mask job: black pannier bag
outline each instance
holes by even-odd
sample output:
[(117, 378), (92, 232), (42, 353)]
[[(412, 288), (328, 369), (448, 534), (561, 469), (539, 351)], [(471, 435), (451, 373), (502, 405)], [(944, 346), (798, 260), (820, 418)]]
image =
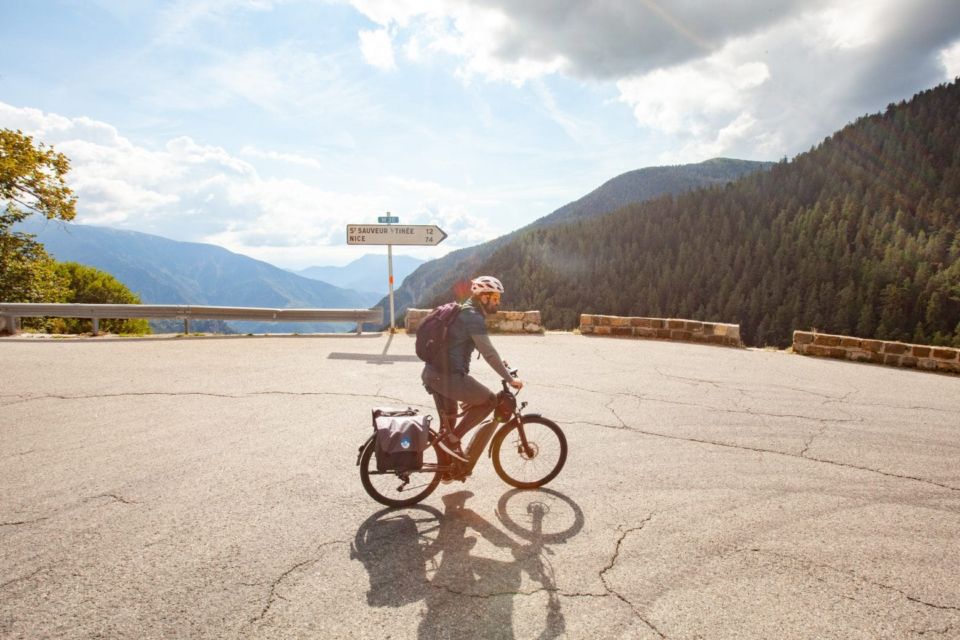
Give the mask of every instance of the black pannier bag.
[(418, 415), (418, 411), (410, 408), (404, 409), (377, 408), (372, 411), (373, 426), (375, 433), (375, 452), (378, 471), (411, 471), (421, 469), (423, 461), (423, 452), (428, 446), (431, 419), (429, 415)]

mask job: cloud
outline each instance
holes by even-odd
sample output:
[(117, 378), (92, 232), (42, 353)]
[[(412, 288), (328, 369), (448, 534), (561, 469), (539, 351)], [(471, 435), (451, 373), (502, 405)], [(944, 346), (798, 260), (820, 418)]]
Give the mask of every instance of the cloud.
[[(484, 203), (483, 198), (430, 181), (389, 177), (356, 193), (345, 192), (290, 177), (267, 177), (248, 159), (262, 159), (319, 168), (314, 158), (245, 146), (242, 159), (217, 146), (206, 145), (185, 136), (173, 138), (158, 147), (140, 146), (123, 136), (111, 125), (83, 117), (71, 118), (0, 102), (0, 127), (19, 129), (69, 156), (72, 165), (67, 181), (78, 197), (77, 223), (105, 225), (151, 233), (179, 240), (207, 242), (283, 266), (302, 267), (361, 256), (356, 248), (344, 249), (346, 225), (369, 220), (393, 206), (407, 224), (439, 224), (444, 230), (457, 236), (439, 252), (478, 243), (498, 235), (481, 216), (469, 214), (471, 208)], [(436, 247), (423, 255), (440, 256)]]
[(960, 77), (960, 39), (940, 52), (939, 58), (946, 72), (947, 79), (951, 79)]
[[(393, 41), (414, 62), (426, 62), (442, 54), (455, 62), (455, 74), (468, 82), (478, 79), (522, 85), (554, 73), (591, 83), (612, 82), (642, 128), (673, 138), (671, 160), (697, 160), (691, 153), (704, 152), (771, 158), (799, 152), (853, 119), (959, 74), (960, 3), (931, 0), (904, 3), (898, 0), (739, 0), (709, 4), (685, 0), (597, 0), (586, 4), (576, 0), (526, 1), (434, 0), (422, 3), (381, 0), (351, 0), (352, 5), (376, 24), (391, 30)], [(576, 139), (577, 125), (556, 111), (549, 92), (539, 91), (545, 110)]]
[(268, 243), (277, 246), (306, 245), (315, 246), (343, 242), (338, 236), (352, 218), (383, 207), (377, 198), (324, 190), (297, 180), (264, 178), (253, 165), (219, 147), (201, 144), (188, 137), (176, 137), (159, 148), (140, 147), (117, 133), (112, 126), (85, 118), (70, 118), (0, 103), (0, 126), (19, 129), (66, 154), (72, 162), (68, 182), (79, 198), (77, 222), (110, 225), (155, 233), (176, 239), (202, 241), (229, 239), (228, 248), (240, 251)]
[(391, 70), (396, 68), (393, 51), (393, 45), (390, 35), (386, 29), (377, 30), (363, 30), (359, 32), (361, 51), (365, 60), (373, 66), (382, 70)]

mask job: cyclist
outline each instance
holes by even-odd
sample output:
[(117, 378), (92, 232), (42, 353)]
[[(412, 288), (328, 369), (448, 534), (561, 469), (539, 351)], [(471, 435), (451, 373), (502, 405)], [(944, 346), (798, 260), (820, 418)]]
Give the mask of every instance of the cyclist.
[[(421, 375), (426, 389), (437, 397), (445, 435), (436, 445), (455, 461), (468, 462), (460, 446), (460, 439), (496, 408), (497, 397), (493, 392), (469, 374), (471, 356), (476, 348), (499, 376), (518, 391), (523, 385), (522, 381), (513, 378), (488, 337), (484, 317), (497, 312), (504, 287), (498, 279), (490, 276), (481, 276), (471, 281), (471, 297), (461, 305), (461, 310), (448, 331), (445, 354), (439, 359), (439, 369), (427, 363)], [(453, 427), (458, 411), (457, 401), (465, 404), (466, 413), (459, 424)]]

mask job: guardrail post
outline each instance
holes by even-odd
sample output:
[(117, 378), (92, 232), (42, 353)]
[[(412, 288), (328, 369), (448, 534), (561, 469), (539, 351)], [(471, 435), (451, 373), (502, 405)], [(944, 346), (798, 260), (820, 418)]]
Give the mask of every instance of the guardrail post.
[(92, 334), (93, 336), (97, 336), (99, 332), (99, 318), (92, 318)]
[(184, 335), (189, 335), (190, 331), (190, 322), (189, 318), (185, 318), (184, 321)]
[(20, 329), (20, 318), (16, 316), (1, 315), (0, 318), (0, 334), (5, 333), (12, 335), (19, 333)]
[(357, 326), (356, 331), (357, 335), (363, 334), (362, 333), (363, 316), (358, 314), (357, 320)]

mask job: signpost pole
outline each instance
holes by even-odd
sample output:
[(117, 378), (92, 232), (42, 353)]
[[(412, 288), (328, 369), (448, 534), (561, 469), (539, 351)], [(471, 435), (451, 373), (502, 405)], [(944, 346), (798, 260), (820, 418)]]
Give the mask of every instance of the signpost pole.
[(391, 334), (395, 333), (395, 318), (394, 295), (394, 282), (392, 258), (392, 245), (388, 244), (388, 265), (389, 287), (390, 311), (390, 332)]

